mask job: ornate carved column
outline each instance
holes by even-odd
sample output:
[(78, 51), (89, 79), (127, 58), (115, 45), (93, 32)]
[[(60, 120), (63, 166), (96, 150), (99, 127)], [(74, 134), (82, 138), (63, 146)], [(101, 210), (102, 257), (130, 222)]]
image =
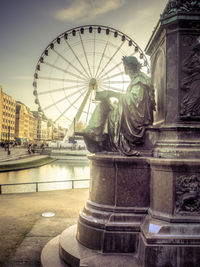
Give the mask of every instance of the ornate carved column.
[(157, 110), (155, 114), (155, 122), (154, 127), (150, 130), (150, 136), (154, 136), (154, 158), (150, 158), (151, 179), (150, 186), (150, 207), (141, 227), (141, 232), (139, 246), (139, 258), (141, 266), (155, 267), (168, 266), (176, 267), (199, 266), (200, 258), (200, 212), (199, 208), (200, 198), (200, 105), (200, 2), (192, 0), (170, 0), (160, 18), (160, 19), (146, 48), (146, 53), (151, 56), (152, 70), (152, 76), (156, 91), (157, 101)]
[(157, 141), (154, 155), (160, 157), (170, 157), (185, 158), (194, 156), (200, 158), (200, 143), (199, 145), (200, 136), (199, 132), (200, 126), (200, 92), (199, 88), (200, 84), (200, 1), (170, 0), (161, 16), (159, 21), (145, 50), (147, 54), (151, 56), (152, 73), (152, 77), (156, 92), (157, 110), (154, 115), (155, 119), (155, 127), (159, 126), (157, 134)]

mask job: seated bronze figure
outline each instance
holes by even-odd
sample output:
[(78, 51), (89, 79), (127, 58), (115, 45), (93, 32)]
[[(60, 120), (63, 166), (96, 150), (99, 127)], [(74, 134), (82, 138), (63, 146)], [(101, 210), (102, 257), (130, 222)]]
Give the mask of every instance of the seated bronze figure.
[[(150, 78), (145, 73), (141, 72), (141, 65), (137, 58), (132, 56), (124, 57), (122, 59), (124, 66), (125, 74), (129, 75), (131, 80), (125, 94), (107, 90), (96, 93), (96, 100), (100, 101), (92, 115), (88, 125), (84, 130), (84, 140), (89, 151), (93, 153), (106, 151), (115, 152), (119, 152), (129, 156), (133, 155), (137, 155), (136, 146), (143, 143), (145, 128), (153, 123), (153, 110), (155, 110), (154, 90)], [(115, 98), (118, 100), (113, 103), (111, 103), (110, 98)]]

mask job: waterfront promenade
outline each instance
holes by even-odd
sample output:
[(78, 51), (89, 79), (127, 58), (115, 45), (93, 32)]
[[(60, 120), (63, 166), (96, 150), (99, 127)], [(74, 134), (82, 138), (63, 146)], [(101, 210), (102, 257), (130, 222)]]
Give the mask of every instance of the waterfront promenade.
[[(9, 148), (10, 152), (10, 155), (8, 155), (8, 151), (3, 148), (0, 147), (0, 163), (1, 163), (14, 160), (27, 157), (31, 157), (35, 154), (29, 154), (31, 155), (28, 154), (28, 149), (24, 147), (18, 146), (16, 147), (11, 147)], [(39, 154), (37, 153), (36, 153), (37, 156)]]
[[(88, 189), (72, 189), (70, 190), (64, 190), (44, 192), (32, 193), (10, 194), (0, 195), (0, 266), (11, 267), (27, 267), (40, 266), (40, 254), (43, 247), (48, 241), (62, 232), (66, 228), (76, 223), (80, 209), (83, 208), (84, 204), (88, 197)], [(44, 157), (43, 155), (30, 155), (26, 154), (26, 149), (20, 148), (14, 148), (10, 155), (6, 155), (5, 151), (0, 148), (0, 165), (10, 163), (8, 164), (16, 163), (16, 161), (21, 163)], [(51, 212), (55, 213), (55, 217), (46, 218), (41, 215), (46, 212)]]

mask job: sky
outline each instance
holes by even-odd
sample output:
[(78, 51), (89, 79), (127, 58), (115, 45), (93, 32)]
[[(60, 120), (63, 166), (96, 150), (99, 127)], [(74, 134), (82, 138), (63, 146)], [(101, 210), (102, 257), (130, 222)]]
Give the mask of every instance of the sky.
[(27, 105), (32, 110), (37, 110), (37, 106), (34, 102), (35, 98), (33, 94), (33, 77), (38, 60), (44, 50), (52, 40), (62, 33), (75, 27), (83, 25), (102, 25), (114, 28), (126, 34), (134, 40), (143, 50), (147, 44), (152, 32), (158, 21), (162, 12), (167, 4), (168, 0), (55, 0), (1, 0), (0, 5), (1, 14), (0, 19), (0, 83), (4, 92), (11, 96), (16, 100), (20, 101)]

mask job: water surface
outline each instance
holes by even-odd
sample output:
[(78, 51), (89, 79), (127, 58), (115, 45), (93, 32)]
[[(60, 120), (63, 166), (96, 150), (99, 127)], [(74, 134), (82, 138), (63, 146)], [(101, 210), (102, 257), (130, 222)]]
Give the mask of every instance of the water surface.
[[(72, 182), (61, 182), (59, 181), (89, 179), (90, 174), (89, 163), (88, 161), (77, 161), (69, 162), (65, 160), (58, 160), (54, 162), (40, 167), (23, 170), (0, 173), (0, 184), (13, 184), (39, 182), (44, 182), (57, 181), (57, 183), (46, 183), (38, 184), (39, 191), (72, 188)], [(36, 191), (36, 187), (35, 183), (30, 185), (16, 185), (2, 186), (2, 193), (27, 192), (32, 192)], [(89, 183), (88, 181), (74, 181), (74, 187), (77, 188), (88, 187)]]

